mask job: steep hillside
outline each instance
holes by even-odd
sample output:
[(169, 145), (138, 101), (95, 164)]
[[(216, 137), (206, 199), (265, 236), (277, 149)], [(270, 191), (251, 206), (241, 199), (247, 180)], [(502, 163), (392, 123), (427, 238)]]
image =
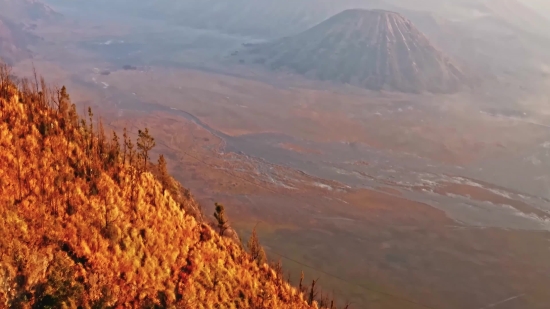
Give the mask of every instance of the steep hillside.
[(383, 89), (406, 92), (453, 92), (460, 88), (465, 80), (464, 74), (451, 60), (433, 46), (427, 38), (407, 19), (397, 13), (379, 10), (363, 10), (355, 9), (345, 11), (298, 35), (285, 38), (269, 43), (253, 46), (247, 52), (255, 63), (261, 63), (273, 69), (287, 69), (312, 78), (346, 83), (370, 89), (379, 90)]
[(187, 193), (177, 199), (173, 199), (170, 182), (160, 181), (148, 171), (147, 149), (154, 144), (146, 132), (142, 132), (136, 146), (125, 134), (121, 145), (116, 134), (106, 137), (101, 124), (87, 120), (79, 118), (65, 90), (52, 92), (33, 83), (23, 83), (19, 89), (8, 79), (9, 72), (4, 69), (0, 72), (0, 236), (0, 308), (156, 308), (316, 308), (317, 304), (308, 305), (298, 291), (282, 280), (281, 276), (266, 264), (259, 264), (234, 241), (221, 236), (207, 224), (200, 223), (186, 211), (197, 205)]

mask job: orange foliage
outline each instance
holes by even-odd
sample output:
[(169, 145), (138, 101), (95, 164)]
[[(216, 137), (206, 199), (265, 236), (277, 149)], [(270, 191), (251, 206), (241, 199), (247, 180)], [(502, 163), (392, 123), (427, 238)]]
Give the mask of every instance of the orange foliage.
[[(0, 166), (0, 307), (29, 308), (105, 308), (110, 307), (123, 308), (317, 308), (317, 304), (308, 305), (303, 295), (287, 283), (267, 264), (258, 265), (241, 247), (230, 240), (222, 237), (206, 224), (200, 223), (186, 212), (181, 200), (172, 198), (170, 190), (165, 190), (151, 173), (130, 162), (126, 146), (122, 151), (117, 137), (106, 138), (101, 126), (79, 118), (64, 89), (57, 92), (49, 91), (43, 84), (23, 82), (16, 86), (4, 67), (0, 74)], [(188, 194), (184, 203), (195, 203)]]

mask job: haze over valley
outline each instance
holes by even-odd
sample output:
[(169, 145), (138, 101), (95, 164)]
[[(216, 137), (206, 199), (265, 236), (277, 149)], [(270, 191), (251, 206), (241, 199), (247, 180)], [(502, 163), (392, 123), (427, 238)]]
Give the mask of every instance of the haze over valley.
[(255, 225), (269, 259), (280, 261), (296, 283), (302, 269), (309, 280), (319, 278), (320, 288), (352, 303), (351, 308), (534, 308), (548, 308), (550, 298), (550, 107), (550, 10), (544, 1), (494, 0), (395, 0), (359, 1), (297, 0), (290, 4), (272, 0), (93, 1), (45, 0), (0, 0), (0, 57), (12, 66), (14, 77), (32, 76), (33, 68), (54, 85), (66, 85), (79, 112), (91, 105), (110, 131), (148, 127), (157, 142), (152, 158), (164, 153), (173, 176), (192, 192), (208, 217), (214, 210), (214, 201), (223, 203), (240, 238), (247, 239)]

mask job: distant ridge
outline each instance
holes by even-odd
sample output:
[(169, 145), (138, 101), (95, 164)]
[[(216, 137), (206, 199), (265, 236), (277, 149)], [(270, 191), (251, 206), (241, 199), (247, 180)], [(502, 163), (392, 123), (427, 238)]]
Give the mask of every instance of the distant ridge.
[(434, 47), (424, 34), (417, 29), (412, 22), (398, 13), (382, 10), (371, 10), (353, 9), (344, 11), (313, 27), (297, 35), (250, 47), (244, 54), (251, 56), (253, 62), (262, 64), (274, 70), (285, 69), (316, 79), (346, 83), (369, 89), (405, 92), (428, 92), (445, 93), (458, 91), (466, 79), (462, 71), (450, 58)]

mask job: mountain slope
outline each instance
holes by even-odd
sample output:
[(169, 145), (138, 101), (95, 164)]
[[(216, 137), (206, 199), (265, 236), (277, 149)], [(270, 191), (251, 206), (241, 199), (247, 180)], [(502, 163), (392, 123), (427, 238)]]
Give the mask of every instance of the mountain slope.
[(370, 89), (409, 92), (452, 92), (458, 90), (465, 80), (465, 76), (457, 66), (431, 44), (429, 40), (408, 20), (401, 15), (393, 12), (378, 10), (363, 10), (355, 9), (345, 11), (300, 34), (278, 40), (274, 42), (254, 46), (246, 52), (252, 56), (254, 62), (266, 65), (273, 69), (287, 69), (317, 79), (346, 83)]
[(221, 236), (206, 224), (201, 224), (184, 210), (195, 202), (188, 196), (185, 201), (176, 202), (144, 165), (144, 156), (137, 156), (134, 148), (125, 147), (133, 143), (125, 138), (121, 147), (115, 134), (112, 138), (105, 136), (101, 127), (78, 117), (64, 90), (50, 97), (44, 87), (39, 93), (29, 82), (18, 89), (8, 78), (9, 72), (3, 69), (0, 73), (0, 235), (0, 307), (29, 308), (173, 308), (315, 308), (317, 304), (307, 305), (302, 299), (302, 295), (286, 283), (266, 263), (260, 266), (233, 241)]

